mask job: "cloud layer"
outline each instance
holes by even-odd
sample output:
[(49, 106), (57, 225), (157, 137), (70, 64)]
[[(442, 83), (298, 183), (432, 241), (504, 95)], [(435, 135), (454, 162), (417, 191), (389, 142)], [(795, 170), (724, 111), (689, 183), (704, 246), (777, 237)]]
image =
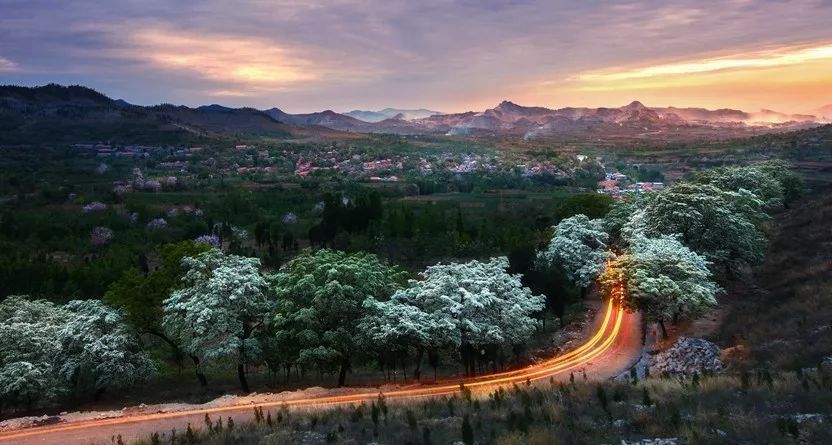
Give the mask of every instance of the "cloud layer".
[(483, 108), (504, 98), (540, 105), (616, 105), (637, 97), (649, 103), (710, 106), (777, 107), (790, 111), (803, 111), (832, 101), (832, 80), (825, 80), (814, 71), (832, 66), (832, 5), (827, 1), (680, 0), (676, 1), (642, 0), (621, 3), (532, 0), (512, 1), (484, 0), (400, 2), (347, 0), (223, 1), (180, 2), (152, 0), (75, 1), (71, 5), (42, 0), (0, 0), (0, 82), (38, 84), (47, 82), (82, 83), (137, 103), (179, 102), (192, 105), (215, 102), (262, 107), (278, 106), (291, 111), (390, 107), (436, 107), (448, 111)]

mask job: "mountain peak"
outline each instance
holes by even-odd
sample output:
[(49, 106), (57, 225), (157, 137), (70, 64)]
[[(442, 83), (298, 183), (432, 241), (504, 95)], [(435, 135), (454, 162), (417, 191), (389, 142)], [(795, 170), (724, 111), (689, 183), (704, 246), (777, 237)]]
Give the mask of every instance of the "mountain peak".
[(644, 104), (637, 100), (634, 100), (629, 104), (624, 107), (623, 108), (627, 110), (639, 110), (646, 109), (647, 107), (643, 105)]

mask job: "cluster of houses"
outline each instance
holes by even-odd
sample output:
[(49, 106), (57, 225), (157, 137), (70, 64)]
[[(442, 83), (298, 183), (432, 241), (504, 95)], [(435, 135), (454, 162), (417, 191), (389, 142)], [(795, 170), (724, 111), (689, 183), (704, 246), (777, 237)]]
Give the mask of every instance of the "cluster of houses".
[(87, 154), (94, 154), (97, 158), (118, 157), (149, 157), (151, 153), (156, 151), (160, 147), (153, 147), (133, 145), (125, 146), (116, 146), (108, 144), (74, 144), (72, 147), (80, 152)]
[(70, 146), (82, 154), (93, 155), (99, 158), (117, 157), (132, 158), (145, 158), (152, 155), (163, 154), (189, 156), (204, 149), (201, 147), (174, 147), (148, 146), (132, 144), (128, 145), (98, 144), (83, 144), (80, 143)]
[(630, 182), (627, 176), (619, 172), (607, 173), (605, 179), (598, 182), (598, 188), (596, 192), (606, 194), (616, 199), (621, 198), (624, 194), (647, 192), (662, 190), (666, 186), (661, 182)]
[[(418, 155), (406, 154), (388, 157), (374, 157), (367, 153), (358, 153), (352, 148), (345, 150), (330, 146), (299, 152), (284, 149), (281, 156), (261, 147), (240, 144), (233, 147), (231, 163), (225, 163), (212, 157), (206, 159), (200, 158), (199, 164), (209, 169), (220, 168), (227, 174), (258, 174), (273, 175), (283, 172), (303, 178), (320, 171), (331, 171), (372, 182), (399, 182), (402, 177), (411, 174), (426, 176), (439, 172), (444, 172), (459, 176), (477, 172), (490, 172), (501, 171), (528, 177), (543, 176), (570, 177), (569, 168), (548, 160), (514, 156), (506, 157), (502, 154), (455, 153), (449, 152), (432, 155)], [(158, 156), (159, 162), (154, 167), (168, 175), (187, 175), (195, 161), (194, 154), (203, 151), (203, 147), (168, 147), (133, 145), (87, 144), (76, 144), (72, 146), (83, 153), (101, 157), (139, 157)], [(607, 174), (604, 180), (599, 182), (597, 191), (617, 198), (625, 194), (664, 189), (664, 184), (657, 182), (633, 182), (624, 174), (616, 171)], [(163, 179), (113, 185), (121, 193), (133, 190), (159, 190), (163, 186), (172, 187)], [(580, 155), (576, 157), (580, 163), (586, 156)]]
[(569, 175), (566, 172), (549, 162), (529, 162), (531, 163), (519, 164), (516, 166), (522, 169), (522, 176), (529, 177), (543, 175), (551, 175), (559, 177), (565, 177)]

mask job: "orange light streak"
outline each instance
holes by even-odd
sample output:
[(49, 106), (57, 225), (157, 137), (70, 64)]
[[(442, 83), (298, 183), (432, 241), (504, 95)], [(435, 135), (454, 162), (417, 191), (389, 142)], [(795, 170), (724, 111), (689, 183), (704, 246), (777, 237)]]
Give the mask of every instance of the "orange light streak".
[(71, 424), (37, 427), (25, 430), (0, 433), (0, 442), (8, 442), (27, 437), (106, 426), (122, 425), (196, 415), (219, 413), (257, 407), (265, 408), (286, 406), (293, 407), (311, 407), (346, 404), (372, 400), (382, 394), (387, 400), (448, 395), (460, 392), (460, 382), (467, 388), (483, 389), (490, 386), (500, 386), (538, 380), (564, 373), (587, 364), (592, 360), (607, 352), (619, 337), (623, 320), (626, 314), (620, 304), (616, 304), (617, 297), (608, 301), (603, 321), (593, 336), (583, 344), (570, 352), (522, 369), (484, 375), (476, 377), (443, 380), (438, 383), (421, 385), (408, 389), (400, 389), (387, 392), (369, 391), (337, 396), (315, 397), (274, 401), (248, 405), (236, 405), (105, 419), (82, 421)]

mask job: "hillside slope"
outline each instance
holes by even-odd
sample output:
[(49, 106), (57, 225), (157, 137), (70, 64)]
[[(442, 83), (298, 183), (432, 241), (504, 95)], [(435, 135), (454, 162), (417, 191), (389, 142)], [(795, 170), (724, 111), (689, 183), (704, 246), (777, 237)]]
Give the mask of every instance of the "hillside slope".
[(728, 294), (724, 299), (731, 307), (716, 338), (723, 346), (732, 348), (731, 363), (742, 369), (769, 366), (787, 370), (816, 366), (826, 358), (832, 357), (832, 245), (832, 234), (827, 223), (832, 217), (832, 187), (828, 184), (819, 184), (793, 208), (776, 217), (775, 230), (765, 262), (743, 281), (730, 286)]
[(150, 107), (136, 106), (120, 100), (114, 100), (94, 90), (80, 86), (63, 86), (52, 84), (33, 88), (0, 85), (0, 145), (31, 145), (110, 141), (128, 143), (167, 144), (193, 143), (214, 140), (235, 140), (253, 138), (270, 138), (287, 139), (308, 131), (277, 121), (264, 113), (251, 108), (233, 109), (216, 105), (194, 108), (166, 104)]

